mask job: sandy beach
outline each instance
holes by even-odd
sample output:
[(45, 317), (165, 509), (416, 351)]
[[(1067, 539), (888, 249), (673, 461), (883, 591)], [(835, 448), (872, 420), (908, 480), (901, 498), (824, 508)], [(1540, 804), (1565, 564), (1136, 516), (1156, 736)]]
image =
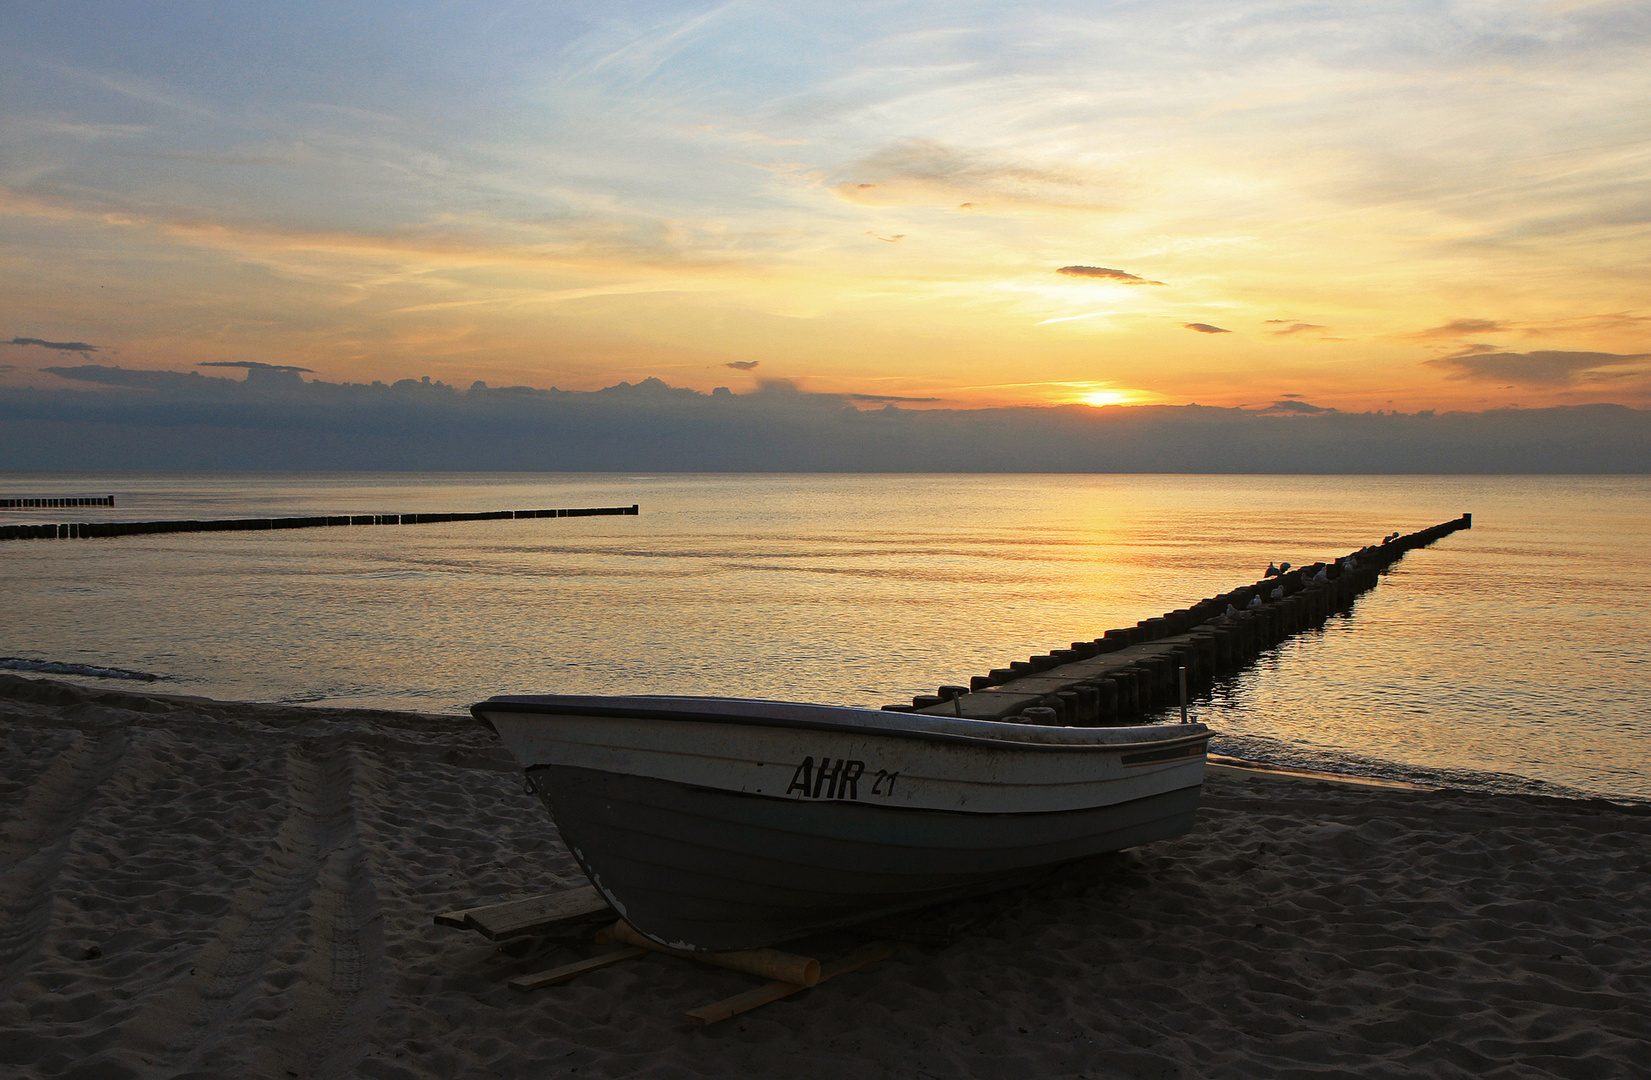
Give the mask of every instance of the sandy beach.
[(0, 674), (0, 869), (0, 1070), (17, 1078), (56, 1077), (1011, 1077), (1630, 1077), (1651, 1075), (1651, 815), (1608, 803), (1358, 786), (1236, 770), (1213, 770), (1193, 834), (1070, 868), (1044, 884), (960, 908), (975, 921), (953, 941), (910, 945), (883, 962), (717, 1025), (695, 1026), (682, 1013), (758, 985), (752, 977), (652, 955), (522, 995), (506, 979), (599, 952), (587, 927), (540, 942), (527, 957), (431, 920), (439, 912), (549, 891), (584, 880), (490, 733), (457, 717), (258, 705), (85, 688)]

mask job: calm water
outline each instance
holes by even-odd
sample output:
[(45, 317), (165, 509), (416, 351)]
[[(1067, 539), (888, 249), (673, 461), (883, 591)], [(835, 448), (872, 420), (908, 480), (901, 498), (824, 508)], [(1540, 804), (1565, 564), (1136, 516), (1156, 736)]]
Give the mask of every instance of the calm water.
[(0, 494), (117, 494), (117, 509), (4, 514), (3, 521), (514, 509), (641, 503), (642, 515), (0, 544), (0, 656), (124, 668), (166, 676), (151, 688), (223, 698), (448, 711), (505, 691), (713, 693), (877, 706), (1250, 582), (1273, 559), (1304, 564), (1472, 511), (1476, 526), (1410, 555), (1350, 613), (1269, 653), (1257, 667), (1195, 702), (1195, 713), (1222, 734), (1217, 749), (1271, 760), (1469, 785), (1566, 787), (1606, 795), (1651, 798), (1651, 731), (1640, 707), (1651, 654), (1651, 477), (1384, 477), (275, 474), (59, 476), (0, 474)]

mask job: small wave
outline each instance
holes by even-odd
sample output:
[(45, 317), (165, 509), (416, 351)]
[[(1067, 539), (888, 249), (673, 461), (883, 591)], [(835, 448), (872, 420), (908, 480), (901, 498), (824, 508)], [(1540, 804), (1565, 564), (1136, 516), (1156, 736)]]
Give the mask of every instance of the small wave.
[(166, 678), (155, 674), (108, 667), (10, 657), (0, 657), (0, 669), (6, 669), (51, 674), (75, 675), (108, 679), (132, 680), (149, 682)]
[(1532, 795), (1574, 800), (1603, 799), (1617, 804), (1651, 805), (1651, 801), (1637, 794), (1588, 789), (1508, 773), (1406, 763), (1300, 745), (1269, 737), (1228, 735), (1216, 731), (1210, 742), (1211, 752), (1271, 766), (1359, 778), (1397, 781), (1431, 788), (1503, 794)]

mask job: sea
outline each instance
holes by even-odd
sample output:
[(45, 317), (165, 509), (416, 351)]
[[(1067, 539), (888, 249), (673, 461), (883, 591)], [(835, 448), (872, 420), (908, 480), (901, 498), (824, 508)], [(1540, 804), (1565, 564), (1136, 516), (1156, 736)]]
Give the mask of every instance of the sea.
[(1474, 526), (1409, 554), (1346, 613), (1265, 653), (1251, 668), (1193, 696), (1191, 714), (1216, 732), (1212, 751), (1267, 763), (1453, 787), (1651, 802), (1651, 543), (1651, 476), (1403, 476), (264, 473), (81, 474), (0, 472), (0, 496), (115, 495), (115, 507), (0, 512), (0, 523), (511, 510), (638, 505), (639, 515), (0, 542), (0, 668), (97, 686), (267, 702), (463, 714), (471, 703), (501, 693), (711, 694), (880, 707), (1257, 580), (1270, 563), (1310, 564), (1471, 512)]

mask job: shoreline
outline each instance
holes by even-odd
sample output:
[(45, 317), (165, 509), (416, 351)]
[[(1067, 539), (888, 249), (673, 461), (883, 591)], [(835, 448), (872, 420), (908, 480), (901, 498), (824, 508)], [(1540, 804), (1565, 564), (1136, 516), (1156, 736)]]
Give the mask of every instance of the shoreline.
[(1643, 1076), (1643, 1002), (1651, 992), (1651, 809), (1593, 799), (1418, 788), (1220, 761), (1210, 766), (1197, 828), (1189, 835), (1075, 865), (1048, 882), (986, 903), (980, 921), (949, 945), (911, 948), (836, 981), (707, 1029), (684, 1024), (682, 1012), (752, 987), (748, 976), (648, 956), (528, 995), (508, 990), (506, 978), (598, 952), (586, 937), (568, 937), (526, 962), (472, 935), (431, 923), (435, 912), (541, 893), (584, 881), (512, 762), (482, 726), (448, 715), (236, 703), (0, 675), (0, 732), (9, 766), (0, 785), (0, 1060), (22, 1078), (57, 1076), (524, 1076), (952, 1076)]

